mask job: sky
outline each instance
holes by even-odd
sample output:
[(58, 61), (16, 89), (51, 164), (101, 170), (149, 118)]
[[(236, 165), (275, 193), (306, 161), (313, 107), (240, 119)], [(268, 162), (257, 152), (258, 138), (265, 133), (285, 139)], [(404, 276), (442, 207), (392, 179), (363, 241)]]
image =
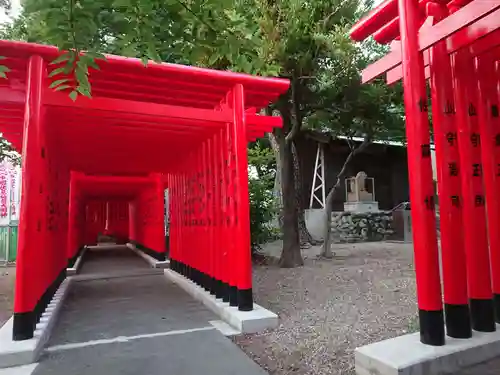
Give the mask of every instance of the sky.
[[(22, 0), (11, 0), (12, 2), (12, 14), (14, 15), (18, 14), (18, 13), (20, 9), (20, 1)], [(3, 10), (0, 10), (0, 24), (4, 23), (9, 21), (9, 17), (7, 16)]]

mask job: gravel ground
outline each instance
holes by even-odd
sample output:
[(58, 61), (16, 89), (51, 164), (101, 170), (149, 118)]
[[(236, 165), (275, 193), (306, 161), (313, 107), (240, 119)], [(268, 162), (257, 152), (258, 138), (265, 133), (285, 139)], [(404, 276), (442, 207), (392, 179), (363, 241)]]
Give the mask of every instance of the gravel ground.
[(0, 327), (11, 317), (13, 309), (14, 284), (15, 278), (15, 266), (11, 266), (7, 267), (0, 267)]
[[(293, 269), (283, 269), (273, 266), (255, 266), (254, 271), (254, 292), (257, 303), (279, 314), (280, 324), (276, 330), (253, 335), (242, 336), (235, 338), (236, 343), (252, 358), (272, 375), (306, 374), (311, 375), (354, 375), (354, 348), (418, 330), (415, 282), (414, 277), (412, 244), (379, 242), (374, 243), (334, 245), (336, 255), (333, 260), (316, 260), (320, 248), (314, 247), (303, 251), (305, 266)], [(453, 375), (499, 375), (500, 359), (485, 364), (481, 364)], [(268, 245), (265, 250), (270, 255), (279, 255), (281, 244), (277, 242)]]
[[(254, 277), (255, 298), (258, 303), (280, 315), (280, 326), (275, 330), (260, 334), (237, 337), (236, 341), (251, 357), (271, 374), (326, 374), (354, 374), (353, 351), (356, 347), (405, 333), (416, 328), (416, 296), (411, 244), (387, 243), (376, 243), (335, 245), (336, 257), (332, 260), (315, 260), (318, 248), (304, 250), (305, 266), (293, 269), (282, 269), (272, 266), (255, 266)], [(266, 251), (273, 254), (278, 244), (272, 244)]]

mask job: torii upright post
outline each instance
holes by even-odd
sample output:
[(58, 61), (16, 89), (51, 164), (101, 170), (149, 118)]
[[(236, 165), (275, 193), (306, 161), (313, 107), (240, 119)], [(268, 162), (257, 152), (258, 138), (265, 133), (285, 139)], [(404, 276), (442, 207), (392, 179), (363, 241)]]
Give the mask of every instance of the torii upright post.
[(412, 204), (413, 240), (414, 246), (418, 304), (419, 308), (420, 334), (422, 343), (438, 346), (445, 344), (444, 322), (441, 291), (434, 205), (434, 188), (432, 174), (428, 111), (423, 60), (422, 54), (419, 50), (418, 35), (418, 16), (419, 12), (417, 0), (398, 0), (401, 43), (405, 110), (406, 110), (406, 130), (408, 142), (408, 160), (410, 184), (410, 193)]

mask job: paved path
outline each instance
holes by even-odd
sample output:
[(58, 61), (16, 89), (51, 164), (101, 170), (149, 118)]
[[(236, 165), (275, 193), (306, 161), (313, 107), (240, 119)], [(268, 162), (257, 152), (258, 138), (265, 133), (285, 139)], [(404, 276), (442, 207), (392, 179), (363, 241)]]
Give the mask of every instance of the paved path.
[[(138, 375), (265, 375), (266, 373), (227, 338), (209, 323), (218, 319), (215, 315), (168, 280), (156, 270), (148, 268), (145, 262), (129, 250), (122, 250), (98, 253), (90, 252), (82, 268), (83, 274), (101, 274), (108, 269), (115, 277), (74, 282), (67, 298), (56, 328), (53, 333), (46, 353), (34, 371), (33, 375)], [(142, 274), (130, 276), (130, 269), (140, 270)], [(117, 277), (117, 272), (129, 271), (129, 276)]]

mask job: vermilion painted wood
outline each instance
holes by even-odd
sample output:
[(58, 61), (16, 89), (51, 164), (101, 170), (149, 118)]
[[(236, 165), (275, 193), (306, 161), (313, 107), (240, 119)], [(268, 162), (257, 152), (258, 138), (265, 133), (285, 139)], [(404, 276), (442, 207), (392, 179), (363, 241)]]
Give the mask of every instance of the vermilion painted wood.
[[(452, 337), (462, 338), (470, 337), (470, 327), (460, 327), (470, 316), (462, 310), (467, 309), (468, 301), (465, 255), (463, 233), (463, 198), (461, 187), (460, 174), (467, 173), (467, 166), (461, 165), (457, 133), (456, 104), (454, 98), (450, 59), (446, 50), (446, 45), (444, 41), (435, 45), (431, 50), (431, 76), (432, 116), (433, 120), (437, 173), (439, 184), (440, 230), (444, 304), (452, 311), (446, 315), (447, 334)], [(461, 310), (458, 318), (456, 312), (457, 308)]]
[[(477, 21), (472, 25), (465, 29), (459, 30), (452, 38), (447, 40), (447, 50), (449, 54), (457, 51), (461, 48), (469, 44), (469, 34), (475, 35), (477, 39), (469, 45), (471, 55), (478, 56), (487, 52), (491, 49), (498, 46), (498, 39), (500, 36), (500, 10), (497, 10)], [(398, 81), (402, 78), (402, 73), (401, 66), (396, 67), (387, 71), (386, 80), (387, 84), (392, 84)], [(428, 65), (429, 61), (427, 57), (424, 60), (426, 65)], [(430, 77), (428, 71), (426, 71), (426, 77)]]
[[(477, 21), (500, 8), (500, 4), (495, 1), (483, 0), (475, 0), (466, 6), (434, 26), (427, 29), (419, 35), (419, 51), (425, 50), (441, 40), (445, 39), (463, 28), (463, 36), (469, 38), (458, 38), (455, 44), (448, 47), (450, 53), (464, 47), (500, 27), (499, 14), (495, 13), (489, 17), (484, 21), (485, 25), (481, 27), (477, 25), (469, 29), (467, 27)], [(362, 71), (362, 79), (364, 83), (370, 82), (377, 77), (391, 69), (401, 64), (401, 52), (396, 50), (373, 63)], [(490, 24), (492, 26), (486, 27)]]
[(411, 212), (417, 288), (417, 296), (420, 316), (421, 340), (425, 344), (444, 345), (443, 310), (440, 279), (439, 260), (436, 232), (434, 193), (431, 158), (427, 97), (422, 54), (418, 49), (418, 4), (413, 0), (399, 0), (400, 31), (402, 43), (404, 87), (404, 98), (406, 118), (406, 131), (408, 143), (408, 163), (410, 186), (410, 194), (412, 202)]
[(361, 41), (367, 38), (388, 23), (398, 16), (398, 5), (397, 0), (386, 0), (372, 10), (369, 14), (354, 25), (350, 32), (350, 38), (356, 41)]
[[(485, 140), (480, 138), (478, 115), (479, 102), (477, 92), (477, 77), (475, 73), (474, 61), (468, 51), (464, 50), (452, 56), (452, 68), (455, 91), (455, 100), (457, 107), (457, 122), (461, 164), (464, 170), (461, 174), (464, 220), (464, 239), (467, 262), (468, 295), (471, 300), (492, 300), (491, 280), (487, 230), (486, 226), (485, 195), (483, 180), (483, 167), (481, 157), (481, 150), (482, 144)], [(480, 315), (472, 313), (473, 329), (482, 324)]]
[[(37, 228), (37, 220), (28, 220), (33, 213), (38, 218), (39, 213), (36, 209), (39, 198), (37, 188), (40, 184), (40, 180), (37, 174), (39, 167), (39, 147), (37, 134), (40, 130), (41, 124), (41, 89), (44, 66), (43, 59), (34, 56), (30, 61), (28, 73), (29, 84), (27, 98), (25, 132), (29, 132), (31, 136), (24, 139), (23, 146), (22, 173), (22, 196), (20, 208), (20, 220), (18, 232), (18, 249), (17, 253), (14, 307), (14, 312), (22, 314), (32, 312), (41, 293), (39, 292), (48, 286), (43, 277), (37, 269), (36, 264), (44, 264), (37, 253), (35, 244), (39, 239)], [(33, 285), (33, 279), (37, 285)]]
[[(482, 143), (481, 142), (482, 161), (484, 177), (484, 186), (486, 195), (486, 199), (489, 247), (492, 281), (492, 288), (495, 295), (500, 296), (500, 231), (493, 229), (499, 227), (500, 221), (500, 117), (495, 109), (499, 108), (500, 104), (499, 91), (498, 93), (499, 72), (494, 61), (490, 59), (481, 57), (483, 58), (476, 58), (476, 67), (479, 78), (479, 84), (477, 88), (479, 107), (478, 106), (479, 127)], [(496, 310), (496, 321), (500, 322), (500, 311)]]

